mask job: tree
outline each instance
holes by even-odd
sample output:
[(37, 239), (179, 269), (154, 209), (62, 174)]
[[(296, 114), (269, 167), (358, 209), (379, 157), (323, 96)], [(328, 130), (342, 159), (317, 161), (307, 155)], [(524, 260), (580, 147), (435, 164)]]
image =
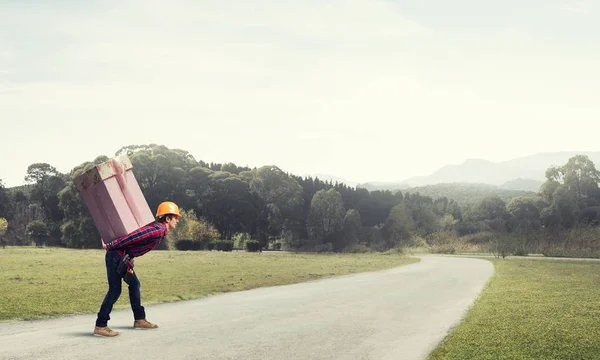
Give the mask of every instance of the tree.
[(188, 186), (188, 172), (200, 164), (186, 151), (175, 149), (170, 149), (161, 145), (152, 144), (150, 145), (131, 145), (124, 147), (116, 152), (115, 156), (127, 154), (131, 161), (133, 166), (133, 171), (143, 193), (151, 209), (155, 209), (159, 204), (167, 199), (175, 202), (182, 208), (189, 208), (192, 204), (190, 203), (187, 190)]
[(42, 184), (50, 178), (54, 176), (60, 176), (61, 174), (52, 166), (46, 163), (36, 163), (29, 166), (27, 170), (27, 173), (25, 177), (26, 182), (39, 185)]
[(224, 239), (230, 239), (236, 233), (252, 232), (252, 228), (256, 219), (257, 210), (255, 207), (256, 203), (253, 196), (250, 192), (249, 185), (236, 175), (226, 172), (216, 172), (209, 175), (208, 182), (209, 186), (202, 202), (202, 215), (215, 225)]
[(382, 229), (382, 233), (384, 241), (384, 249), (389, 249), (408, 242), (411, 238), (412, 234), (416, 227), (416, 225), (409, 211), (404, 203), (400, 203), (392, 208), (383, 228)]
[(345, 247), (353, 245), (360, 241), (360, 232), (362, 225), (362, 223), (359, 211), (355, 209), (351, 209), (346, 212), (345, 218), (344, 216), (343, 231), (344, 243)]
[(506, 203), (497, 196), (488, 196), (479, 200), (475, 204), (471, 209), (470, 216), (475, 220), (481, 221), (482, 220), (488, 220), (501, 219), (505, 217), (506, 211)]
[(36, 163), (29, 166), (25, 177), (25, 181), (34, 185), (31, 194), (31, 199), (39, 203), (44, 211), (45, 218), (48, 222), (50, 230), (52, 233), (53, 237), (60, 237), (57, 224), (63, 219), (64, 215), (60, 210), (57, 193), (64, 188), (65, 184), (61, 173), (56, 170), (53, 166), (45, 163)]
[(27, 234), (33, 238), (35, 242), (36, 246), (43, 246), (44, 242), (43, 239), (49, 234), (47, 224), (42, 221), (38, 220), (34, 220), (28, 224), (26, 230)]
[[(430, 197), (421, 195), (417, 193), (405, 198), (405, 204), (410, 213), (411, 216), (415, 223), (414, 228), (419, 235), (424, 236), (434, 233), (439, 229), (439, 219), (442, 215), (436, 215), (436, 206)], [(443, 214), (444, 209), (441, 209)]]
[(595, 167), (594, 163), (586, 155), (578, 155), (569, 159), (567, 163), (560, 167), (551, 167), (546, 172), (547, 182), (551, 182), (544, 188), (551, 186), (554, 188), (553, 194), (556, 190), (556, 184), (563, 185), (565, 190), (571, 193), (572, 197), (579, 209), (600, 204), (600, 192), (598, 184), (600, 183), (600, 172)]
[(4, 238), (8, 229), (8, 223), (6, 219), (2, 218), (0, 218), (0, 244), (1, 242), (4, 249), (6, 245)]
[(0, 179), (0, 217), (6, 217), (8, 212), (9, 202), (9, 198), (2, 181), (2, 179)]
[(284, 222), (291, 231), (300, 231), (303, 217), (303, 190), (299, 182), (275, 166), (264, 166), (250, 171), (244, 171), (240, 173), (240, 178), (249, 183), (250, 191), (261, 199), (267, 208), (269, 223), (267, 232), (267, 236), (276, 237), (282, 237)]
[(496, 195), (491, 196), (487, 196), (479, 200), (468, 209), (466, 215), (468, 220), (481, 223), (495, 231), (502, 231), (506, 230), (506, 221), (507, 217), (506, 208), (506, 203)]
[(390, 212), (390, 211), (394, 206), (407, 199), (400, 191), (393, 193), (389, 190), (383, 191), (374, 191), (369, 193), (366, 189), (357, 190), (359, 199), (357, 202), (356, 209), (360, 212), (364, 227), (365, 226), (376, 226), (384, 223)]
[(315, 245), (331, 243), (335, 250), (339, 250), (344, 247), (340, 244), (338, 236), (343, 227), (346, 212), (344, 208), (343, 201), (340, 193), (332, 188), (328, 190), (321, 190), (316, 193), (311, 202), (311, 207), (308, 222), (308, 232)]
[(554, 214), (554, 224), (567, 229), (571, 228), (577, 223), (578, 211), (579, 209), (577, 205), (577, 195), (565, 185), (560, 185), (553, 194), (553, 201), (550, 207), (551, 214)]
[(541, 226), (541, 211), (543, 207), (543, 199), (539, 196), (522, 196), (520, 197), (516, 197), (511, 200), (507, 206), (507, 212), (511, 217), (511, 222), (513, 223), (514, 230), (520, 230), (525, 231), (538, 230)]
[(241, 168), (232, 163), (224, 163), (226, 164), (222, 164), (220, 168), (220, 171), (229, 172), (234, 174), (238, 174), (243, 171), (247, 171), (249, 169), (247, 168)]
[(558, 167), (551, 167), (546, 172), (547, 181), (540, 187), (540, 196), (551, 205), (541, 211), (542, 224), (547, 227), (571, 228), (580, 222), (593, 224), (598, 221), (598, 206), (600, 206), (600, 172), (595, 167), (594, 163), (585, 155), (578, 155), (569, 159), (565, 165)]

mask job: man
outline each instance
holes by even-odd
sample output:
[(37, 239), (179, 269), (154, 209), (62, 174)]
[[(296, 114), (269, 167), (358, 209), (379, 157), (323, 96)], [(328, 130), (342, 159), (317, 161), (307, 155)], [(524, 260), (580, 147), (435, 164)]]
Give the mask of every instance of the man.
[[(110, 312), (120, 296), (122, 288), (122, 278), (117, 272), (117, 268), (122, 258), (128, 253), (131, 259), (141, 256), (153, 249), (162, 241), (170, 230), (175, 229), (181, 215), (178, 206), (172, 202), (164, 202), (159, 205), (156, 215), (157, 221), (142, 227), (124, 236), (107, 243), (102, 242), (103, 248), (107, 250), (105, 259), (109, 289), (98, 313), (94, 331), (95, 335), (112, 337), (120, 334), (110, 329), (107, 324), (110, 319)], [(141, 305), (140, 288), (140, 282), (134, 272), (129, 281), (129, 297), (134, 316), (134, 329), (154, 329), (158, 326), (147, 321), (145, 315), (145, 308)]]

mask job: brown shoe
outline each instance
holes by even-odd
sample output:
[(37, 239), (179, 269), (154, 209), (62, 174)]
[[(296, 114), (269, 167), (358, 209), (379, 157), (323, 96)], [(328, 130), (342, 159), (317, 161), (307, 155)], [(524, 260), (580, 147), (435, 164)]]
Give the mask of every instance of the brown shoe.
[(151, 323), (144, 319), (140, 320), (135, 320), (133, 325), (135, 329), (154, 329), (159, 327), (155, 324)]
[(119, 336), (119, 332), (114, 331), (108, 327), (98, 327), (96, 326), (94, 330), (94, 335), (109, 337)]

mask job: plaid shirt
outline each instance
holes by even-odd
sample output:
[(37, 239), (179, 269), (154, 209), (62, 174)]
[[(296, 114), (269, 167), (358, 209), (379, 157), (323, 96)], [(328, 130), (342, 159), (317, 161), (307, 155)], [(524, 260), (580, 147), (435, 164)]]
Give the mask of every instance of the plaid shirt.
[(114, 240), (106, 244), (106, 250), (117, 250), (120, 252), (127, 253), (132, 257), (138, 257), (143, 255), (157, 246), (165, 237), (168, 231), (165, 224), (158, 222), (153, 222), (134, 231), (129, 234)]

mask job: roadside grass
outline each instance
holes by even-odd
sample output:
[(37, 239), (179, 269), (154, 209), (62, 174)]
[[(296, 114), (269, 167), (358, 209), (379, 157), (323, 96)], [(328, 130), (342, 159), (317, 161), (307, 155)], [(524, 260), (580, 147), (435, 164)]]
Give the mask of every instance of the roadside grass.
[[(295, 283), (333, 276), (380, 270), (418, 262), (419, 259), (400, 255), (368, 254), (309, 254), (275, 253), (154, 251), (135, 259), (135, 269), (141, 283), (142, 305), (198, 298), (219, 293)], [(106, 273), (103, 250), (80, 250), (53, 248), (34, 248), (20, 247), (0, 249), (0, 321), (41, 319), (66, 315), (97, 312), (107, 291)], [(123, 291), (114, 309), (129, 309), (127, 285), (123, 282)]]
[(479, 360), (492, 359), (600, 359), (600, 263), (568, 260), (531, 260), (530, 259), (490, 259), (495, 267), (495, 273), (470, 312), (465, 318), (429, 356), (428, 360), (449, 359), (475, 359)]

